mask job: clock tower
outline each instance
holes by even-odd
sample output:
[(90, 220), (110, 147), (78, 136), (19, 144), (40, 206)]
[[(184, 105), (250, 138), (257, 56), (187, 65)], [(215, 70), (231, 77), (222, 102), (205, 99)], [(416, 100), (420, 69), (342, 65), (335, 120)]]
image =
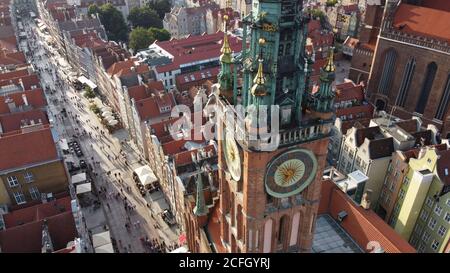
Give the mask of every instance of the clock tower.
[(333, 83), (334, 77), (333, 56), (331, 52), (327, 64), (321, 71), (321, 85), (313, 90), (308, 89), (308, 81), (313, 61), (305, 52), (308, 16), (303, 13), (302, 0), (253, 0), (253, 11), (243, 19), (244, 29), (243, 37), (244, 41), (242, 53), (233, 57), (225, 33), (221, 59), (223, 69), (210, 97), (216, 108), (216, 134), (218, 138), (219, 178), (219, 207), (220, 237), (224, 248), (229, 252), (262, 253), (273, 252), (310, 252), (311, 248), (321, 189), (321, 180), (326, 158), (329, 133), (332, 125), (334, 93)]

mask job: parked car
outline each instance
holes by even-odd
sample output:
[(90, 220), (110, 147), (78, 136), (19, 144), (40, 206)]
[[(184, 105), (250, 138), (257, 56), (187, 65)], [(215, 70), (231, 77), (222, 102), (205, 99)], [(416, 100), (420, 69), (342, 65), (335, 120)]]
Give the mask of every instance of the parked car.
[(80, 160), (79, 163), (80, 168), (83, 169), (87, 169), (87, 162), (86, 164), (85, 160)]

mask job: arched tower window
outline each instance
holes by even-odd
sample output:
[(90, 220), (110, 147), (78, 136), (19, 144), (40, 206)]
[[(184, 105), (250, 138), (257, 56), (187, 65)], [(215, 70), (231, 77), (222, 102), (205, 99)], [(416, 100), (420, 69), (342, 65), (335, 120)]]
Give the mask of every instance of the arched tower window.
[(436, 119), (443, 120), (448, 108), (450, 97), (450, 74), (449, 74), (447, 79), (446, 84), (444, 88), (437, 111), (435, 117)]
[(416, 60), (412, 56), (409, 60), (405, 67), (402, 80), (397, 97), (396, 101), (396, 105), (399, 106), (404, 107), (410, 87), (416, 64)]
[(423, 83), (418, 101), (416, 107), (416, 112), (419, 113), (423, 114), (430, 94), (434, 79), (436, 74), (437, 68), (437, 66), (435, 62), (431, 62), (427, 67), (427, 69)]
[(387, 95), (391, 87), (392, 82), (394, 74), (395, 64), (396, 64), (397, 54), (394, 49), (391, 48), (386, 52), (385, 59), (383, 67), (382, 74), (379, 87), (379, 92), (385, 95)]
[(278, 239), (278, 244), (283, 244), (285, 240), (288, 230), (289, 219), (287, 215), (282, 216), (279, 221), (278, 236), (277, 241)]

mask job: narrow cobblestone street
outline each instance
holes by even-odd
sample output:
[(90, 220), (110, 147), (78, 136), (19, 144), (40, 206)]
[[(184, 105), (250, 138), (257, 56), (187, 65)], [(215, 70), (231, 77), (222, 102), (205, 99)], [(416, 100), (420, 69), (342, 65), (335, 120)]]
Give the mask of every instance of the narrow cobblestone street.
[[(30, 36), (28, 43), (32, 52), (27, 54), (30, 62), (40, 71), (41, 82), (44, 90), (48, 87), (47, 95), (49, 118), (53, 120), (54, 127), (60, 139), (65, 137), (68, 141), (77, 140), (82, 148), (86, 162), (93, 167), (92, 177), (98, 197), (102, 204), (100, 212), (90, 208), (83, 211), (88, 227), (93, 234), (102, 232), (101, 228), (106, 224), (109, 229), (111, 236), (117, 243), (119, 252), (149, 252), (148, 248), (144, 247), (142, 239), (147, 237), (167, 246), (178, 242), (178, 236), (175, 228), (169, 228), (156, 211), (149, 209), (154, 207), (151, 203), (147, 207), (147, 201), (143, 198), (138, 190), (132, 177), (133, 170), (143, 165), (143, 161), (130, 142), (126, 131), (122, 129), (111, 134), (104, 128), (99, 119), (89, 108), (89, 100), (82, 96), (82, 92), (76, 90), (66, 81), (68, 72), (60, 69), (60, 56), (47, 45), (33, 21), (29, 20), (25, 25), (26, 30)], [(148, 200), (161, 198), (159, 191), (149, 196)], [(63, 109), (68, 113), (66, 118), (62, 113)], [(105, 106), (98, 102), (99, 106)]]

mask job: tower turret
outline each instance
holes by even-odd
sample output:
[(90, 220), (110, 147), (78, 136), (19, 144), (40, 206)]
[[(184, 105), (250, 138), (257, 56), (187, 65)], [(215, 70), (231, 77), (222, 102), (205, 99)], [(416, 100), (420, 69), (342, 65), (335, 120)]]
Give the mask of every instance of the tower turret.
[(221, 70), (218, 75), (219, 89), (219, 94), (223, 97), (228, 100), (229, 103), (233, 104), (233, 76), (231, 71), (232, 57), (232, 50), (229, 44), (227, 33), (227, 24), (228, 16), (224, 14), (223, 20), (224, 18), (224, 33), (223, 44), (221, 50), (220, 63), (221, 61)]

